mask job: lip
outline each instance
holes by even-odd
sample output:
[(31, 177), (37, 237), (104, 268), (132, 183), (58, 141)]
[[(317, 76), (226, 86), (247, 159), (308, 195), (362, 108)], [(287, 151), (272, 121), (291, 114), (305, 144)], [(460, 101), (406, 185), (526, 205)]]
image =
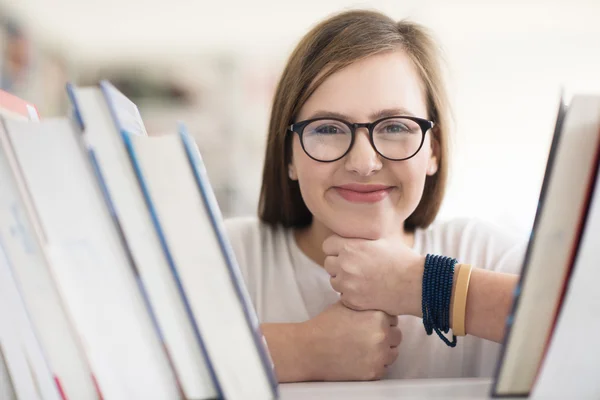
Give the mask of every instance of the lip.
[(392, 186), (379, 184), (362, 184), (353, 183), (336, 186), (333, 188), (341, 197), (347, 201), (355, 203), (376, 203), (386, 198), (393, 188)]

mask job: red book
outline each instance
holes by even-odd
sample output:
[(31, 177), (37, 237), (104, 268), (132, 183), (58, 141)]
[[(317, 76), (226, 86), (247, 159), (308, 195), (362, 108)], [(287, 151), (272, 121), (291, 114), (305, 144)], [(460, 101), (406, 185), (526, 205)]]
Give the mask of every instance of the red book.
[(9, 117), (23, 119), (23, 118), (34, 121), (39, 121), (40, 117), (36, 106), (10, 93), (0, 90), (0, 114)]

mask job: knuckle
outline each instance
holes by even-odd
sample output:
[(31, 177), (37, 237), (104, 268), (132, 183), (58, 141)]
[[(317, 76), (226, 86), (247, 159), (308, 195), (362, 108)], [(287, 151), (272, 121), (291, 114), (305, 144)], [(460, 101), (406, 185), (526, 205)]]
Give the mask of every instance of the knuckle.
[(376, 330), (372, 335), (372, 340), (373, 344), (377, 346), (382, 344), (386, 342), (387, 337), (386, 333), (382, 330)]
[(341, 270), (339, 271), (344, 271), (348, 270), (348, 261), (347, 257), (343, 254), (341, 254), (337, 257), (338, 267)]
[(362, 241), (359, 241), (355, 243), (354, 244), (352, 247), (354, 251), (361, 252), (365, 250), (366, 250), (367, 247), (366, 242)]
[(390, 365), (395, 362), (398, 357), (399, 353), (399, 349), (396, 347), (394, 348), (390, 348), (389, 357), (388, 363), (386, 364)]
[(357, 289), (357, 283), (352, 280), (344, 280), (344, 288), (346, 292), (353, 295), (357, 294), (358, 290)]
[(334, 290), (335, 291), (339, 293), (342, 291), (340, 287), (339, 282), (336, 280), (338, 279), (330, 278), (330, 284), (331, 286)]
[(341, 248), (341, 253), (351, 253), (353, 250), (353, 246), (351, 243), (347, 242), (343, 244)]
[(384, 365), (376, 365), (378, 366), (373, 366), (368, 370), (367, 374), (366, 379), (371, 381), (375, 380), (379, 380), (383, 378), (385, 373), (385, 367), (382, 366)]
[(400, 329), (396, 327), (395, 330), (396, 333), (392, 345), (397, 347), (398, 346), (400, 345), (403, 339), (403, 335), (401, 330)]
[(387, 315), (382, 311), (377, 310), (379, 311), (374, 311), (372, 315), (373, 321), (378, 324), (382, 324), (386, 322), (387, 320)]

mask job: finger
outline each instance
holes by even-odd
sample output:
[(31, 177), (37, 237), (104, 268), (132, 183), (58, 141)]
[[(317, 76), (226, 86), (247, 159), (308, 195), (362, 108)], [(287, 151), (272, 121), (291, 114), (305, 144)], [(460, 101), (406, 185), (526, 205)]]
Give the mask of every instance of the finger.
[(389, 326), (397, 326), (398, 324), (398, 317), (396, 316), (390, 315), (384, 312), (383, 313), (385, 318)]
[(353, 301), (349, 301), (347, 294), (346, 296), (341, 290), (340, 293), (340, 298), (342, 302), (342, 304), (348, 308), (355, 311), (365, 311), (365, 308), (361, 307), (357, 304), (352, 302)]
[(325, 239), (322, 246), (323, 251), (326, 255), (337, 256), (342, 248), (344, 239), (339, 236), (334, 234)]
[(330, 256), (326, 256), (324, 263), (324, 267), (331, 277), (335, 277), (338, 273), (339, 269), (339, 260), (337, 256), (328, 255)]
[(338, 276), (336, 276), (330, 278), (330, 284), (334, 291), (335, 291), (341, 294), (342, 292), (341, 281)]
[(390, 347), (394, 348), (399, 346), (401, 344), (403, 336), (401, 330), (397, 327), (392, 327), (390, 328), (389, 339)]
[(395, 348), (390, 348), (386, 356), (385, 364), (385, 368), (391, 366), (395, 362), (398, 357), (399, 353), (399, 350), (396, 346)]

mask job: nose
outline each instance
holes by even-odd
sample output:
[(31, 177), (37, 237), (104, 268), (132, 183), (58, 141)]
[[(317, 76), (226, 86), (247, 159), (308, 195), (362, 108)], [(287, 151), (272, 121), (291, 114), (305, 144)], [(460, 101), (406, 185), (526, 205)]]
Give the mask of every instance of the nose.
[(354, 143), (351, 149), (345, 158), (345, 166), (348, 171), (353, 172), (361, 176), (371, 176), (382, 168), (382, 162), (380, 157), (371, 144), (368, 134), (368, 130), (365, 128), (359, 128), (356, 132)]

